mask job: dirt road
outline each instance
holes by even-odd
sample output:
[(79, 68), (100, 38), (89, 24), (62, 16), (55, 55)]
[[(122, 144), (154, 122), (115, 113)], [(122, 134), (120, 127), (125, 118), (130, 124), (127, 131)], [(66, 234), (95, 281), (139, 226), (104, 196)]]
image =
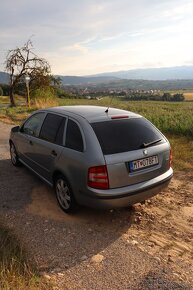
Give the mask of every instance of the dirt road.
[(193, 180), (193, 174), (180, 172), (176, 173), (168, 189), (162, 193), (148, 201), (143, 205), (138, 204), (131, 209), (114, 210), (102, 212), (83, 208), (73, 216), (68, 216), (61, 211), (57, 204), (52, 190), (24, 167), (14, 168), (9, 161), (8, 138), (10, 126), (0, 123), (0, 221), (12, 229), (16, 233), (32, 259), (36, 262), (41, 273), (55, 281), (57, 289), (81, 290), (104, 289), (116, 290), (121, 289), (192, 289), (193, 281)]

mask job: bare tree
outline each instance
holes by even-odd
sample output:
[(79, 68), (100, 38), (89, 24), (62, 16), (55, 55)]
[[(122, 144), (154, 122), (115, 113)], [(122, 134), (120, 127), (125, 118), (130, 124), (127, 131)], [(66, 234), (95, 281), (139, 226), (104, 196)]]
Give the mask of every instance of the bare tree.
[[(6, 59), (5, 63), (5, 67), (6, 71), (10, 74), (10, 102), (11, 106), (16, 106), (15, 100), (14, 97), (14, 90), (16, 86), (19, 82), (23, 80), (24, 81), (25, 76), (28, 75), (32, 81), (33, 79), (34, 81), (35, 76), (41, 76), (39, 75), (45, 76), (49, 74), (50, 72), (50, 66), (48, 62), (44, 59), (37, 56), (33, 51), (33, 45), (30, 39), (24, 45), (23, 47), (18, 48), (11, 50), (9, 50)], [(28, 98), (27, 101), (28, 103)]]

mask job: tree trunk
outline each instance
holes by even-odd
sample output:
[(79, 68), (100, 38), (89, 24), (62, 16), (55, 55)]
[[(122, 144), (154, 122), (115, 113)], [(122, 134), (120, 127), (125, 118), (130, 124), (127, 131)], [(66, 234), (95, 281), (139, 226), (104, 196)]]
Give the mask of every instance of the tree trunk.
[(16, 105), (14, 98), (13, 90), (13, 86), (11, 86), (10, 89), (10, 105), (13, 107), (17, 106)]

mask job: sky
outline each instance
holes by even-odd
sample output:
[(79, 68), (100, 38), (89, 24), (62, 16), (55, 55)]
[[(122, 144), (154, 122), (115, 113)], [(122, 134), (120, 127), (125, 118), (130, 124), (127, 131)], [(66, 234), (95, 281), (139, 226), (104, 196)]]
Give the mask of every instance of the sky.
[(0, 71), (4, 71), (4, 61), (8, 50), (21, 47), (30, 37), (33, 43), (35, 53), (39, 56), (44, 58), (50, 63), (53, 74), (70, 75), (87, 75), (108, 72), (141, 68), (164, 67), (187, 65), (193, 65), (193, 1), (187, 0), (77, 0), (35, 0), (31, 1), (27, 0), (0, 0)]

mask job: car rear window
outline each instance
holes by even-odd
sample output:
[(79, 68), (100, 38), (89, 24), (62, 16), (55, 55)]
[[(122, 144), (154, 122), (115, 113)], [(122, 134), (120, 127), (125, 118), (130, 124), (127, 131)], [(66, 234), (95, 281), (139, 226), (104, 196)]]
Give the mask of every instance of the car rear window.
[(143, 143), (148, 143), (159, 139), (163, 139), (163, 135), (148, 121), (144, 118), (131, 118), (133, 119), (121, 120), (113, 120), (109, 121), (92, 123), (91, 125), (99, 141), (102, 150), (104, 154), (112, 154), (130, 151), (140, 149)]

